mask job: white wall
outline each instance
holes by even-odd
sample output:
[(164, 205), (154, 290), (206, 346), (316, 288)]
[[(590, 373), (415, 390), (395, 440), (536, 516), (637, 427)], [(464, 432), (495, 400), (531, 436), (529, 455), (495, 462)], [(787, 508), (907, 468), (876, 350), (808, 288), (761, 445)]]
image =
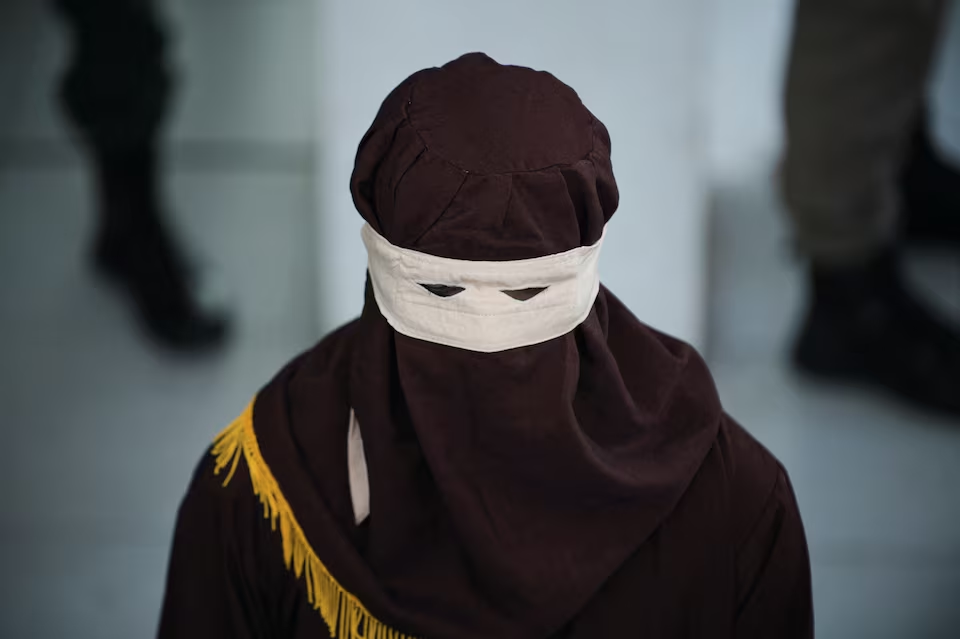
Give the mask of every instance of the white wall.
[(613, 221), (601, 267), (602, 280), (646, 322), (699, 344), (703, 337), (705, 262), (705, 192), (699, 104), (703, 59), (703, 0), (597, 0), (593, 2), (501, 0), (474, 3), (428, 0), (393, 2), (370, 0), (328, 0), (320, 9), (317, 29), (319, 64), (319, 147), (318, 216), (321, 324), (324, 331), (355, 316), (361, 307), (365, 256), (359, 237), (360, 217), (354, 210), (347, 185), (357, 145), (387, 93), (410, 73), (425, 67), (440, 65), (468, 51), (484, 51), (499, 61), (548, 70), (576, 89), (587, 106), (606, 124), (612, 136), (614, 168), (621, 191), (621, 207)]
[(779, 156), (783, 135), (781, 98), (783, 91), (782, 77), (792, 24), (793, 0), (710, 0), (712, 15), (707, 35), (708, 51), (706, 69), (703, 117), (708, 129), (707, 152), (709, 177), (716, 184), (728, 184), (762, 175), (771, 176)]

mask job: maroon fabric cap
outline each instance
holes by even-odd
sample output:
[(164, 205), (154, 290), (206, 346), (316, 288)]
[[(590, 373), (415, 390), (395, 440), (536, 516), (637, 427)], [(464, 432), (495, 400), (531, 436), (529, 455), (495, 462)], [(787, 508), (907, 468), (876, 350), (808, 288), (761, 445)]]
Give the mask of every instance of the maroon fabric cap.
[(360, 145), (350, 186), (358, 210), (377, 231), (395, 245), (449, 258), (498, 261), (538, 257), (596, 243), (619, 201), (610, 159), (610, 140), (604, 125), (585, 108), (575, 92), (549, 73), (500, 64), (480, 53), (464, 56), (440, 68), (421, 71), (404, 82), (388, 96)]

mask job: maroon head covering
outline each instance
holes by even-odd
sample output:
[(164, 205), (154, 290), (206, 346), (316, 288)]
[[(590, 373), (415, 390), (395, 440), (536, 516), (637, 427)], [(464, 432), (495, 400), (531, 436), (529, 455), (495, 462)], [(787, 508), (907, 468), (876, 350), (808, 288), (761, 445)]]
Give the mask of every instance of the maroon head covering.
[[(261, 399), (260, 413), (277, 415), (291, 405), (289, 420), (310, 425), (321, 415), (336, 415), (345, 430), (348, 406), (355, 409), (364, 441), (369, 474), (371, 515), (359, 530), (354, 525), (343, 487), (345, 436), (340, 433), (308, 461), (320, 499), (290, 498), (312, 513), (297, 512), (318, 553), (337, 579), (380, 620), (403, 633), (430, 637), (543, 639), (561, 630), (673, 510), (715, 439), (721, 412), (708, 372), (694, 351), (645, 327), (603, 287), (587, 319), (572, 332), (540, 344), (493, 353), (474, 352), (414, 339), (396, 332), (383, 317), (369, 289), (362, 319), (349, 329), (349, 383), (291, 380), (288, 400)], [(470, 54), (444, 66), (415, 73), (388, 96), (360, 146), (351, 185), (356, 206), (369, 224), (392, 244), (441, 257), (493, 261), (541, 257), (596, 243), (618, 204), (607, 130), (581, 103), (575, 92), (548, 73), (501, 65), (481, 54)], [(318, 450), (322, 436), (311, 434), (298, 446)], [(293, 469), (277, 471), (294, 483)]]
[(360, 146), (351, 185), (357, 208), (370, 225), (394, 245), (443, 257), (494, 261), (541, 257), (596, 243), (619, 201), (610, 161), (610, 139), (604, 126), (583, 106), (575, 92), (548, 73), (499, 64), (483, 54), (469, 54), (441, 68), (422, 71), (407, 79), (388, 96)]

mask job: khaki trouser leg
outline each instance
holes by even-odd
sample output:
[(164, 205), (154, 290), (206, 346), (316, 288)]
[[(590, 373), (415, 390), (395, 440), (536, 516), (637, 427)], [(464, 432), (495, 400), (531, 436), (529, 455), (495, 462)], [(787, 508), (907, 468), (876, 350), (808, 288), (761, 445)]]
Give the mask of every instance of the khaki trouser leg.
[(800, 249), (815, 261), (826, 263), (854, 262), (863, 259), (891, 240), (896, 228), (898, 209), (896, 182), (901, 150), (924, 105), (930, 69), (947, 0), (798, 0), (786, 82), (786, 152), (782, 169), (782, 190)]

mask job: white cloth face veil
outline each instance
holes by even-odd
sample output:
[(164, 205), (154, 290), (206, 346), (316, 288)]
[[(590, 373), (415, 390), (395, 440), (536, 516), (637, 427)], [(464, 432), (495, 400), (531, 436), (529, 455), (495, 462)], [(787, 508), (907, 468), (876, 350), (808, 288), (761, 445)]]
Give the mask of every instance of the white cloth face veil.
[(587, 318), (598, 295), (600, 283), (598, 265), (603, 236), (595, 244), (560, 253), (532, 259), (494, 262), (448, 259), (394, 246), (367, 224), (362, 229), (362, 237), (368, 253), (368, 266), (376, 301), (387, 322), (400, 333), (409, 337), (478, 352), (496, 352), (545, 342), (570, 332)]

